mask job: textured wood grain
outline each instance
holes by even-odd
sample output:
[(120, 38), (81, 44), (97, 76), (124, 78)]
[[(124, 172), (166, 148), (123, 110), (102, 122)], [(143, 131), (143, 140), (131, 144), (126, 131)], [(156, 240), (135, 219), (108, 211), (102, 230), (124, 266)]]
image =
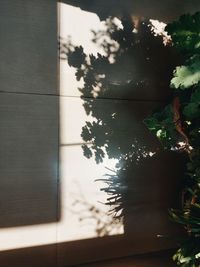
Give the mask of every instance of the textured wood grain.
[(18, 226), (52, 222), (57, 220), (57, 198), (58, 190), (57, 183), (58, 176), (57, 172), (58, 160), (58, 98), (50, 96), (18, 95), (14, 94), (0, 93), (0, 192), (0, 227)]
[(10, 92), (36, 93), (41, 94), (54, 94), (58, 92), (57, 83), (57, 17), (56, 0), (38, 0), (34, 1), (30, 0), (2, 0), (0, 4), (0, 37), (1, 41), (0, 46), (0, 78), (1, 84), (0, 91)]

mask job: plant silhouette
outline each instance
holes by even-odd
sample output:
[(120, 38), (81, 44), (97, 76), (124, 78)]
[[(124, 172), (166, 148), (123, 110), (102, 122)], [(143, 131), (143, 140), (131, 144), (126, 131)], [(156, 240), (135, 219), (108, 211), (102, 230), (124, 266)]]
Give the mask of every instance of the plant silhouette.
[[(83, 80), (83, 85), (79, 90), (84, 101), (83, 105), (87, 115), (94, 118), (93, 122), (87, 121), (82, 129), (81, 135), (86, 144), (82, 145), (83, 152), (86, 158), (90, 158), (94, 155), (97, 163), (101, 163), (106, 155), (110, 158), (118, 159), (118, 173), (110, 176), (106, 179), (108, 187), (103, 190), (114, 195), (107, 199), (109, 205), (119, 204), (115, 212), (117, 212), (122, 209), (122, 203), (131, 203), (128, 199), (132, 198), (132, 174), (134, 169), (139, 163), (140, 167), (146, 162), (152, 164), (153, 160), (152, 155), (161, 149), (159, 142), (149, 132), (143, 122), (144, 118), (151, 113), (154, 105), (150, 105), (142, 111), (142, 107), (138, 108), (138, 104), (132, 101), (139, 92), (147, 92), (151, 95), (152, 90), (159, 92), (162, 99), (170, 96), (169, 84), (175, 67), (181, 60), (174, 50), (170, 43), (165, 44), (162, 35), (156, 35), (149, 20), (134, 22), (132, 17), (127, 15), (121, 19), (121, 28), (116, 24), (114, 18), (108, 18), (105, 23), (107, 29), (97, 32), (93, 31), (93, 42), (103, 50), (105, 54), (89, 55), (85, 54), (83, 46), (73, 46), (70, 38), (66, 44), (61, 44), (61, 55), (68, 60), (68, 64), (76, 69), (76, 77), (77, 81)], [(102, 103), (96, 99), (104, 99), (104, 104), (102, 110)], [(126, 176), (125, 180), (121, 178), (121, 173)], [(109, 186), (114, 183), (114, 190)], [(130, 121), (134, 121), (133, 125), (130, 125)], [(123, 101), (116, 100), (123, 99)]]
[[(97, 56), (85, 54), (83, 47), (73, 47), (70, 41), (66, 46), (67, 51), (61, 50), (62, 54), (67, 54), (68, 64), (76, 69), (76, 77), (77, 81), (84, 80), (84, 86), (79, 89), (81, 96), (84, 100), (84, 106), (86, 113), (97, 120), (92, 123), (88, 121), (82, 130), (82, 135), (83, 140), (93, 145), (83, 145), (84, 156), (90, 158), (94, 152), (97, 163), (102, 162), (106, 152), (109, 158), (130, 159), (141, 149), (145, 147), (145, 144), (140, 144), (132, 130), (126, 118), (127, 114), (117, 109), (117, 105), (109, 105), (108, 109), (99, 110), (96, 103), (95, 98), (108, 98), (113, 95), (123, 99), (127, 99), (135, 94), (139, 91), (145, 90), (150, 91), (154, 88), (159, 88), (160, 91), (168, 91), (170, 79), (171, 79), (174, 67), (179, 59), (170, 45), (166, 46), (163, 42), (163, 36), (155, 36), (149, 21), (144, 21), (139, 23), (136, 29), (130, 16), (121, 20), (122, 28), (118, 28), (112, 17), (106, 20), (106, 30), (97, 32), (93, 31), (94, 36), (93, 41), (105, 51), (105, 55), (98, 54)], [(126, 133), (126, 138), (130, 142), (124, 142), (124, 136), (122, 139), (119, 134), (120, 129)]]

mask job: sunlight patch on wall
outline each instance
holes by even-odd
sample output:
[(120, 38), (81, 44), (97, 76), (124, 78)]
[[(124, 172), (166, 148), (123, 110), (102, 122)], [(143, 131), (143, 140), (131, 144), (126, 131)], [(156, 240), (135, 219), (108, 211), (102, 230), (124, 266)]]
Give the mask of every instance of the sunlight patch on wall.
[[(96, 179), (102, 179), (109, 171), (107, 168), (114, 170), (118, 159), (110, 159), (106, 156), (101, 164), (97, 164), (94, 156), (89, 159), (85, 156), (82, 146), (85, 142), (82, 137), (82, 130), (86, 123), (92, 123), (96, 120), (91, 114), (87, 114), (84, 106), (84, 102), (80, 97), (79, 87), (83, 87), (83, 80), (77, 81), (74, 68), (69, 66), (68, 61), (61, 59), (60, 64), (61, 71), (60, 74), (60, 91), (61, 95), (60, 102), (60, 158), (61, 192), (62, 199), (61, 204), (61, 221), (58, 226), (58, 237), (59, 241), (69, 241), (87, 238), (94, 238), (107, 235), (115, 235), (123, 233), (123, 223), (114, 219), (109, 214), (110, 207), (105, 205), (107, 195), (99, 189), (104, 186), (102, 182), (95, 182)], [(66, 45), (64, 49), (69, 47), (73, 50), (75, 46), (82, 46), (87, 55), (92, 54), (97, 57), (97, 54), (106, 55), (105, 50), (94, 41), (94, 31), (100, 32), (106, 30), (105, 22), (101, 22), (96, 14), (89, 13), (78, 8), (63, 4), (60, 4), (60, 33), (61, 41)], [(115, 42), (105, 36), (107, 42)], [(120, 27), (119, 19), (114, 21)]]
[[(93, 41), (94, 37), (94, 32), (105, 31), (107, 28), (105, 22), (100, 20), (96, 14), (84, 11), (79, 8), (64, 4), (60, 3), (60, 34), (61, 42), (68, 44), (72, 42), (74, 46), (82, 46), (84, 49), (84, 51), (87, 55), (92, 54), (96, 57), (98, 53), (102, 55), (107, 55), (103, 48)], [(71, 96), (80, 96), (80, 92), (78, 90), (79, 87), (82, 87), (84, 81), (77, 82), (75, 74), (75, 69), (69, 66), (66, 60), (61, 60), (60, 65), (60, 95)], [(108, 36), (103, 36), (104, 40), (108, 43), (112, 43), (113, 49), (117, 49), (118, 47), (117, 43), (109, 38)], [(122, 27), (120, 20), (114, 17), (114, 22), (118, 28)], [(114, 59), (110, 58), (111, 62)]]

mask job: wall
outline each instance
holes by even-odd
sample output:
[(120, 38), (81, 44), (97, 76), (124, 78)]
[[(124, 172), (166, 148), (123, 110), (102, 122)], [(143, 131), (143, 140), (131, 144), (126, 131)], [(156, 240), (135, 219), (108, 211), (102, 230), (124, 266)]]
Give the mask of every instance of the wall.
[[(29, 0), (25, 1), (21, 0), (12, 1), (2, 0), (0, 4), (0, 34), (1, 38), (0, 51), (0, 79), (1, 83), (0, 94), (0, 189), (0, 237), (1, 243), (0, 248), (1, 252), (0, 261), (0, 266), (13, 266), (14, 258), (9, 263), (8, 257), (4, 258), (5, 251), (49, 243), (56, 243), (56, 223), (59, 219), (58, 207), (59, 195), (58, 177), (59, 113), (57, 68), (57, 18), (56, 1), (52, 0), (34, 1)], [(53, 249), (50, 256), (43, 254), (32, 265), (33, 255), (23, 255), (27, 259), (22, 263), (19, 256), (14, 266), (55, 266), (56, 262), (56, 248)]]
[[(124, 231), (103, 237), (98, 236), (91, 225), (82, 228), (77, 216), (68, 213), (71, 205), (70, 194), (74, 193), (74, 182), (77, 178), (83, 185), (86, 195), (96, 202), (101, 198), (98, 187), (91, 182), (96, 178), (102, 178), (105, 173), (105, 166), (114, 166), (115, 162), (107, 158), (104, 165), (96, 164), (95, 160), (88, 160), (84, 157), (81, 147), (84, 143), (81, 134), (81, 130), (88, 118), (82, 104), (90, 97), (86, 94), (83, 99), (78, 92), (77, 85), (70, 87), (71, 77), (75, 78), (73, 71), (60, 80), (61, 88), (58, 84), (57, 21), (57, 4), (55, 0), (2, 0), (0, 4), (0, 34), (1, 38), (0, 49), (0, 79), (1, 83), (0, 94), (0, 238), (0, 265), (4, 267), (18, 266), (61, 267), (87, 262), (141, 253), (145, 253), (171, 247), (172, 243), (165, 240), (160, 240), (155, 236), (160, 233), (172, 234), (177, 231), (167, 220), (167, 208), (176, 201), (176, 191), (171, 190), (171, 183), (166, 182), (170, 176), (174, 181), (179, 178), (182, 171), (180, 160), (173, 155), (163, 154), (144, 162), (141, 169), (135, 168), (130, 171), (134, 174), (135, 201), (136, 206), (130, 210), (123, 226)], [(170, 95), (170, 91), (162, 90), (151, 76), (152, 85), (146, 90), (135, 91), (131, 89), (111, 92), (105, 96), (94, 100), (94, 111), (106, 117), (111, 108), (120, 114), (119, 120), (115, 121), (114, 126), (117, 131), (117, 142), (124, 145), (126, 150), (134, 138), (151, 150), (160, 145), (148, 131), (143, 124), (143, 119), (156, 108), (164, 104)], [(78, 34), (84, 36), (84, 25), (88, 21), (84, 21), (73, 26)], [(194, 0), (194, 5), (185, 6), (183, 10), (198, 10), (198, 4)], [(155, 60), (159, 61), (165, 54), (157, 54), (155, 50)], [(118, 79), (123, 79), (126, 68), (118, 74)], [(103, 19), (110, 11), (108, 10), (99, 16)], [(160, 14), (157, 6), (155, 18)], [(94, 18), (99, 20), (94, 13), (90, 13)], [(88, 6), (83, 8), (88, 11)], [(84, 12), (77, 8), (78, 12)]]

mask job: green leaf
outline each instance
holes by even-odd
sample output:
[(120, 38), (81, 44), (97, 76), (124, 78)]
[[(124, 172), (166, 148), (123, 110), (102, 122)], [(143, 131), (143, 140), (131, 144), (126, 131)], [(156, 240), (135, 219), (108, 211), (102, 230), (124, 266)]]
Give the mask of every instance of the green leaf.
[(200, 252), (196, 254), (195, 257), (196, 259), (200, 258)]
[(190, 257), (183, 257), (180, 259), (180, 263), (188, 263), (193, 259)]
[(179, 20), (171, 23), (166, 26), (166, 31), (167, 31), (169, 35), (171, 35), (173, 43), (176, 47), (177, 48), (181, 50), (185, 53), (191, 53), (198, 52), (200, 48), (199, 46), (200, 40), (200, 12), (198, 12), (193, 15), (187, 14), (181, 16)]
[(175, 71), (174, 73), (174, 77), (171, 81), (171, 87), (176, 88), (184, 89), (189, 88), (199, 83), (200, 81), (200, 62), (199, 58), (196, 58), (190, 65), (182, 66), (178, 66)]

